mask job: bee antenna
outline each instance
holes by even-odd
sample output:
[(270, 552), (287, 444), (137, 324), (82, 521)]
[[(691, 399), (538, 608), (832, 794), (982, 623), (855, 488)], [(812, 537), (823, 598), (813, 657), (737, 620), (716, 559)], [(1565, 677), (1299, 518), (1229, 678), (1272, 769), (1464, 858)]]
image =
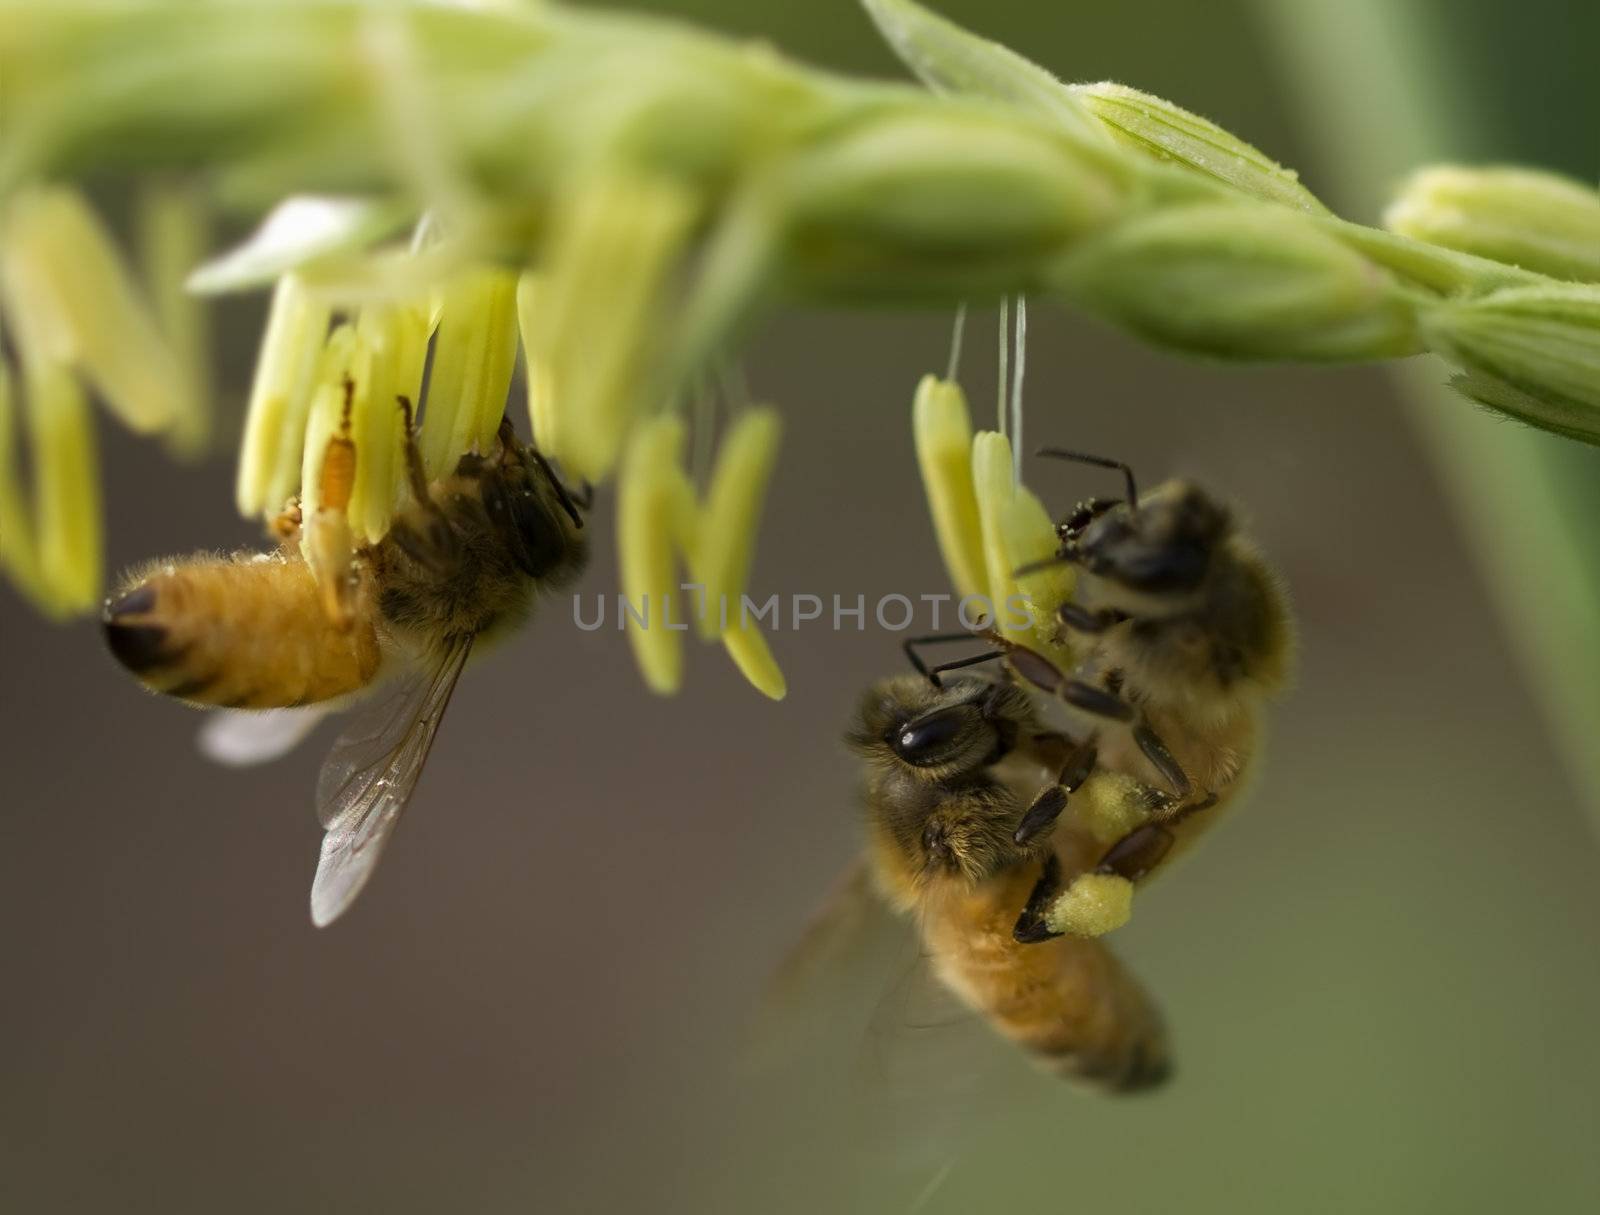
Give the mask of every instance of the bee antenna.
[(1130, 509), (1136, 509), (1138, 499), (1134, 474), (1127, 463), (1095, 455), (1056, 448), (1042, 448), (1035, 452), (1036, 456), (1077, 462), (1120, 471), (1126, 480), (1127, 500)]
[(543, 455), (531, 444), (524, 448), (537, 464), (556, 492), (559, 502), (578, 529), (583, 528), (583, 521), (578, 506), (575, 502), (572, 495)]

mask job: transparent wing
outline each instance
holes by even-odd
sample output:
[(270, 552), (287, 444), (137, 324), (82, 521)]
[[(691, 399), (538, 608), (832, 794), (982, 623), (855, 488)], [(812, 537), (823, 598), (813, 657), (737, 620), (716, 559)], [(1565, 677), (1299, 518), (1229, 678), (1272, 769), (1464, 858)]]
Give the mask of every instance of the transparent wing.
[(214, 762), (231, 767), (251, 766), (280, 758), (304, 740), (329, 711), (321, 706), (305, 706), (298, 708), (255, 710), (216, 710), (208, 714), (197, 734), (197, 746), (203, 755)]
[(966, 1035), (982, 1041), (982, 1024), (935, 976), (914, 921), (893, 911), (876, 893), (865, 860), (859, 858), (844, 872), (767, 984), (756, 1016), (749, 1062), (760, 1067), (814, 1053), (821, 1039), (835, 1037), (827, 1048), (872, 1083), (898, 1088), (914, 1070), (905, 1059), (921, 1051), (941, 1052)]
[(863, 861), (846, 871), (766, 989), (746, 1057), (745, 1080), (756, 1100), (762, 1095), (786, 1109), (825, 1110), (830, 1133), (839, 1137), (841, 1151), (872, 1162), (871, 1167), (913, 1195), (936, 1188), (961, 1155), (965, 1138), (993, 1107), (991, 1087), (1022, 1070), (1015, 1048), (999, 1040), (936, 976), (914, 919), (895, 914), (878, 896)]
[(320, 773), (316, 798), (318, 817), (326, 831), (311, 895), (312, 920), (324, 927), (343, 913), (365, 885), (416, 785), (472, 643), (471, 636), (454, 639), (428, 661), (401, 678), (393, 691), (372, 708), (362, 711), (336, 743)]

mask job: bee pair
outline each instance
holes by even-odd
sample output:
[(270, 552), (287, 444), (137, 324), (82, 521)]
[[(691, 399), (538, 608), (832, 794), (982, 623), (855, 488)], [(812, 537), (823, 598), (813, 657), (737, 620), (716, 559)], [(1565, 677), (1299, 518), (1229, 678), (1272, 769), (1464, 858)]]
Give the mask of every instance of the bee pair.
[[(1079, 571), (1074, 599), (1057, 607), (1057, 627), (1079, 664), (1066, 672), (1041, 653), (986, 632), (995, 648), (936, 666), (926, 664), (921, 648), (974, 634), (913, 639), (905, 648), (917, 673), (877, 682), (864, 696), (846, 740), (866, 760), (867, 864), (878, 893), (901, 912), (914, 913), (939, 977), (1004, 1035), (1065, 1072), (1117, 1091), (1148, 1087), (1166, 1076), (1169, 1059), (1160, 1017), (1149, 998), (1096, 937), (1125, 920), (1132, 891), (1218, 815), (1234, 796), (1255, 749), (1261, 706), (1285, 681), (1293, 642), (1290, 612), (1278, 580), (1223, 506), (1192, 485), (1174, 480), (1141, 498), (1125, 465), (1053, 450), (1047, 454), (1117, 467), (1128, 479), (1125, 499), (1089, 499), (1058, 525), (1058, 560)], [(951, 673), (987, 662), (999, 662), (1008, 677), (1001, 682)], [(1053, 704), (1071, 724), (1065, 731), (1045, 722)]]
[[(582, 571), (587, 555), (579, 502), (534, 447), (521, 445), (504, 422), (492, 453), (464, 455), (450, 475), (429, 483), (416, 445), (409, 403), (402, 399), (410, 499), (380, 543), (351, 551), (342, 518), (355, 468), (348, 438), (336, 435), (322, 461), (322, 509), (305, 521), (294, 501), (273, 525), (282, 542), (275, 552), (196, 556), (156, 564), (134, 575), (104, 609), (104, 633), (112, 654), (150, 689), (202, 706), (236, 711), (209, 723), (210, 750), (231, 762), (257, 762), (285, 751), (326, 713), (387, 690), (337, 741), (318, 778), (317, 812), (326, 832), (311, 897), (312, 920), (323, 926), (342, 914), (366, 884), (416, 784), (467, 657), (526, 619), (539, 592), (566, 585)], [(328, 555), (316, 571), (303, 554)]]

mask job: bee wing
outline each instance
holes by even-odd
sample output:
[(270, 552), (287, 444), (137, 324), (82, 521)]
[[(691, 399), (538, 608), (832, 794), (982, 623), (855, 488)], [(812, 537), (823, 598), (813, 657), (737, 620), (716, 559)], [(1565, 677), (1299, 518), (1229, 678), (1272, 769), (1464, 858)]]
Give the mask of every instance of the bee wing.
[(913, 923), (890, 908), (875, 890), (866, 860), (858, 858), (846, 869), (765, 985), (750, 1030), (745, 1062), (755, 1072), (778, 1071), (797, 1064), (810, 1068), (819, 1050), (839, 1062), (859, 1053), (863, 1042), (873, 1034), (888, 979), (918, 964), (919, 944)]
[(398, 688), (376, 706), (361, 713), (336, 743), (320, 773), (316, 798), (318, 817), (326, 831), (311, 894), (311, 917), (317, 926), (326, 926), (344, 912), (366, 884), (417, 782), (471, 647), (471, 636), (455, 638), (428, 661), (401, 678)]
[(848, 963), (854, 955), (870, 947), (871, 939), (887, 925), (894, 934), (903, 935), (903, 928), (874, 891), (866, 859), (858, 857), (846, 868), (789, 951), (770, 982), (765, 998), (770, 1002), (787, 1002), (817, 981), (828, 970)]
[(197, 734), (197, 747), (205, 757), (219, 764), (232, 767), (251, 766), (280, 758), (304, 740), (329, 711), (321, 706), (306, 706), (297, 708), (250, 710), (219, 709), (209, 713)]
[(773, 1087), (779, 1100), (803, 1108), (828, 1108), (836, 1130), (848, 1145), (916, 1191), (935, 1189), (963, 1148), (966, 1135), (994, 1105), (989, 1089), (997, 1075), (1003, 1081), (1015, 1049), (1000, 1041), (936, 976), (914, 920), (896, 913), (876, 893), (865, 861), (859, 860), (846, 871), (778, 969), (765, 991), (746, 1061), (749, 1082)]

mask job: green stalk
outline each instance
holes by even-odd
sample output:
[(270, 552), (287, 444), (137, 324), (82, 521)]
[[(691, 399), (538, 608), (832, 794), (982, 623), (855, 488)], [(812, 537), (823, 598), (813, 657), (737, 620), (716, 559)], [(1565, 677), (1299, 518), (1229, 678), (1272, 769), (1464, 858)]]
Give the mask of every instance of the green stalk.
[[(1460, 409), (1437, 364), (1403, 364), (1392, 369), (1411, 406), (1407, 411), (1449, 492), (1462, 525), (1471, 537), (1481, 576), (1506, 628), (1554, 740), (1587, 806), (1592, 826), (1600, 828), (1600, 634), (1600, 550), (1582, 524), (1584, 498), (1592, 495), (1595, 463), (1553, 435), (1507, 424), (1491, 414)], [(1454, 71), (1454, 61), (1435, 52), (1459, 44), (1434, 22), (1428, 5), (1397, 5), (1391, 0), (1254, 0), (1258, 16), (1284, 56), (1303, 124), (1340, 167), (1340, 209), (1375, 208), (1410, 166), (1429, 160), (1486, 154), (1472, 136), (1491, 121), (1484, 108), (1495, 104)]]

